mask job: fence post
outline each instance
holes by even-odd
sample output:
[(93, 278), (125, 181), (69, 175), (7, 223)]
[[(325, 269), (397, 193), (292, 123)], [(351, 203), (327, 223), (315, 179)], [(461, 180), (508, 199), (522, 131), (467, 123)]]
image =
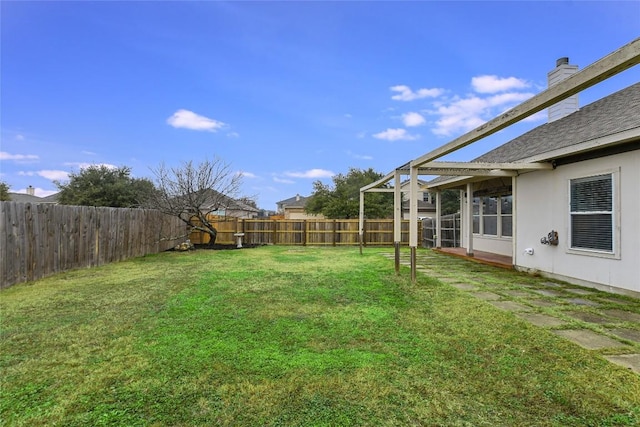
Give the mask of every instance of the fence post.
[(308, 224), (306, 219), (304, 220), (303, 221), (303, 229), (302, 242), (303, 246), (306, 246), (307, 242)]
[(273, 243), (274, 245), (278, 244), (277, 239), (278, 234), (277, 233), (277, 228), (278, 224), (277, 220), (273, 220)]
[(332, 223), (332, 246), (336, 246), (336, 240), (337, 234), (336, 225), (337, 223), (335, 219), (334, 219)]

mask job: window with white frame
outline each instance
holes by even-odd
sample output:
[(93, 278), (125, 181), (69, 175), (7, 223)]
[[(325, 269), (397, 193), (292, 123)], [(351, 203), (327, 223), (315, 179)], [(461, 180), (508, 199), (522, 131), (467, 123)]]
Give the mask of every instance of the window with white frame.
[(611, 253), (614, 252), (614, 184), (613, 173), (578, 178), (570, 180), (570, 248), (575, 249), (580, 249)]
[(505, 195), (501, 196), (479, 197), (473, 197), (473, 233), (487, 236), (508, 237), (512, 237), (512, 195)]

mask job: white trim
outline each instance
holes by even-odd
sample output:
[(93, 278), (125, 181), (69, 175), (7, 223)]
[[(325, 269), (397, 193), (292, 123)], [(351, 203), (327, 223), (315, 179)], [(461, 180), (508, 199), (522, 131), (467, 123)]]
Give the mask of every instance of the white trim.
[(640, 127), (630, 129), (583, 142), (581, 143), (543, 153), (521, 160), (527, 162), (537, 162), (584, 153), (598, 148), (602, 148), (613, 145), (618, 145), (635, 139), (640, 138)]

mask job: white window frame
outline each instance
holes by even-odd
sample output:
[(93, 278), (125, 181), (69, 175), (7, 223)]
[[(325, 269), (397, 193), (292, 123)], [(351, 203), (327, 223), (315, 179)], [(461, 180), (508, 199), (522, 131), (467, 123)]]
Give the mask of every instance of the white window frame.
[[(567, 183), (567, 231), (566, 252), (572, 254), (605, 258), (620, 259), (620, 169), (609, 169), (590, 173), (585, 173), (568, 178)], [(571, 184), (573, 180), (605, 175), (610, 175), (612, 188), (612, 209), (611, 213), (612, 225), (611, 229), (612, 247), (611, 251), (597, 249), (581, 248), (571, 246), (572, 238), (572, 217), (573, 213), (571, 209)]]
[[(493, 239), (499, 239), (512, 240), (513, 236), (503, 235), (502, 228), (502, 197), (514, 196), (511, 194), (503, 194), (499, 196), (480, 196), (479, 211), (478, 215), (474, 214), (471, 223), (472, 227), (474, 218), (477, 217), (479, 221), (478, 225), (479, 229), (479, 233), (473, 232), (474, 236)], [(484, 197), (495, 197), (497, 205), (496, 208), (496, 214), (488, 214), (487, 216), (495, 217), (497, 222), (496, 227), (496, 234), (484, 234), (484, 223), (483, 219), (485, 215), (484, 212)], [(510, 214), (506, 214), (503, 216), (509, 216), (513, 219), (513, 212)], [(475, 196), (470, 199), (472, 204)]]

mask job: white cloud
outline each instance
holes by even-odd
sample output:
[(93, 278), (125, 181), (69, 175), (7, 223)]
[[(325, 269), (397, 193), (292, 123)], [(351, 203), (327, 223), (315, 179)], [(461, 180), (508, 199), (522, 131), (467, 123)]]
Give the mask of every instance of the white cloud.
[(215, 132), (227, 125), (220, 121), (199, 115), (191, 111), (183, 109), (180, 109), (167, 119), (168, 124), (176, 128), (184, 128), (194, 130)]
[[(470, 131), (503, 113), (535, 95), (531, 83), (523, 79), (514, 77), (499, 77), (495, 75), (481, 75), (471, 78), (472, 93), (464, 95), (444, 96), (451, 91), (439, 88), (412, 90), (408, 85), (397, 85), (389, 88), (394, 92), (392, 99), (400, 101), (412, 101), (417, 99), (430, 98), (426, 102), (431, 106), (425, 109), (400, 113), (400, 117), (404, 128), (388, 128), (384, 131), (371, 135), (375, 138), (391, 141), (404, 140), (417, 140), (420, 135), (410, 133), (408, 128), (430, 124), (432, 134), (443, 136), (449, 136)], [(539, 114), (527, 119), (531, 121), (539, 120)], [(398, 114), (391, 117), (397, 121)]]
[(350, 151), (346, 151), (346, 153), (347, 155), (357, 159), (366, 160), (373, 160), (373, 157), (369, 155), (364, 155), (356, 154)]
[(415, 92), (412, 91), (411, 88), (405, 85), (397, 85), (390, 87), (390, 90), (394, 92), (398, 92), (398, 94), (391, 97), (391, 99), (395, 100), (404, 101), (411, 101), (413, 100), (431, 97), (432, 98), (437, 97), (443, 94), (445, 92), (441, 89), (437, 88), (428, 89), (424, 88), (419, 89)]
[(230, 132), (226, 134), (228, 135), (227, 136), (231, 138), (239, 138), (239, 133), (235, 132)]
[(68, 172), (59, 170), (41, 170), (39, 171), (22, 171), (18, 172), (18, 175), (23, 176), (40, 176), (50, 180), (64, 180), (68, 179)]
[(18, 133), (15, 137), (15, 139), (19, 141), (22, 141), (26, 138), (23, 135), (19, 134)]
[(98, 167), (102, 166), (106, 167), (110, 169), (117, 169), (118, 167), (112, 164), (102, 163), (97, 163), (77, 162), (68, 162), (64, 163), (65, 166), (69, 166), (77, 168), (81, 170), (90, 167)]
[(431, 113), (440, 117), (436, 122), (436, 126), (432, 130), (433, 134), (444, 136), (449, 136), (456, 133), (467, 132), (477, 127), (534, 95), (533, 93), (517, 92), (508, 92), (483, 98), (479, 96), (473, 95), (466, 98), (455, 98), (438, 104), (436, 110)]
[(85, 150), (81, 152), (82, 154), (91, 155), (96, 155), (97, 153), (91, 151), (87, 151)]
[(322, 169), (313, 169), (302, 172), (285, 172), (286, 176), (298, 178), (326, 178), (331, 177), (335, 175), (335, 173), (331, 171)]
[(405, 126), (409, 127), (413, 127), (422, 125), (426, 123), (426, 121), (424, 117), (420, 114), (416, 112), (408, 112), (410, 113), (403, 114), (402, 119)]
[(295, 182), (296, 181), (281, 178), (277, 177), (273, 177), (273, 181), (278, 183), (285, 184), (294, 184)]
[(514, 77), (501, 78), (494, 75), (485, 75), (481, 76), (473, 77), (471, 83), (474, 90), (479, 93), (494, 93), (527, 88), (531, 85), (524, 80)]
[(31, 154), (11, 154), (7, 152), (1, 151), (0, 152), (0, 160), (4, 160), (25, 161), (31, 161), (38, 160), (39, 156)]
[(37, 172), (38, 175), (50, 180), (64, 180), (68, 179), (68, 172), (59, 170), (42, 170)]
[(384, 131), (373, 135), (374, 138), (391, 141), (402, 140), (416, 140), (419, 136), (409, 134), (406, 129), (399, 128), (393, 129), (390, 128)]
[(241, 175), (246, 178), (253, 179), (257, 178), (257, 175), (256, 175), (250, 172), (240, 171), (239, 170), (238, 174)]

